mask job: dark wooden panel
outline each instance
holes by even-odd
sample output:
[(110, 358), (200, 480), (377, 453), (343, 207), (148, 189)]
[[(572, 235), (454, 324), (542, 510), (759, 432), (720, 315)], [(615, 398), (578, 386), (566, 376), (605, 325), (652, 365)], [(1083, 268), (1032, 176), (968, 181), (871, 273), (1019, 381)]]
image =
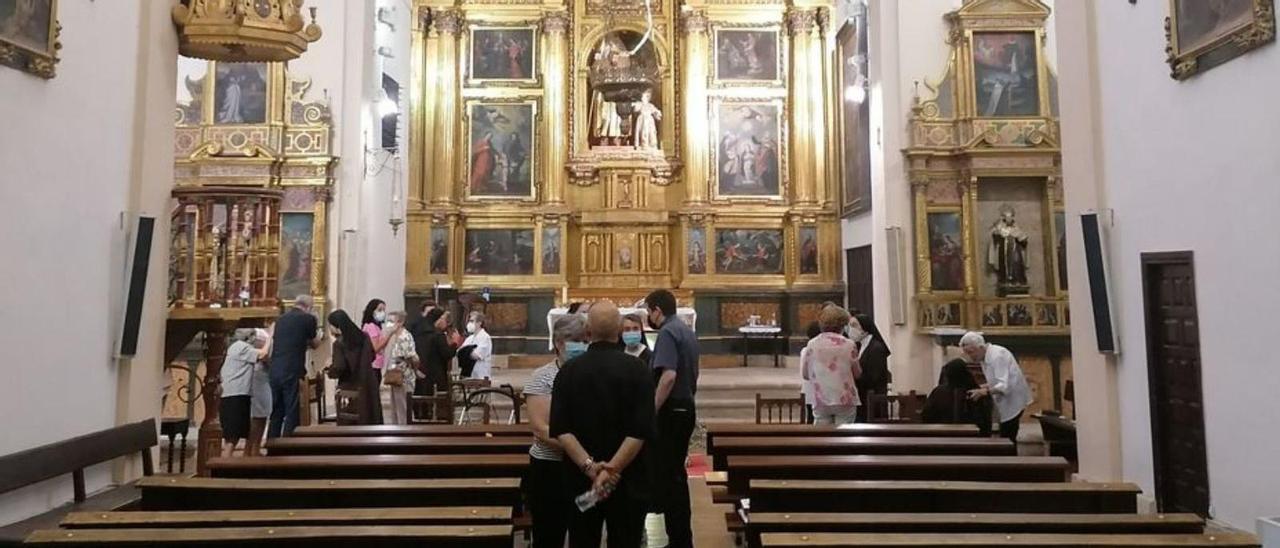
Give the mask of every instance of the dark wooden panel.
[(848, 284), (847, 307), (851, 310), (855, 309), (870, 316), (874, 316), (874, 305), (873, 284), (874, 272), (872, 254), (872, 249), (870, 245), (846, 250), (846, 269)]
[(259, 510), (82, 512), (71, 513), (63, 519), (60, 526), (69, 529), (151, 528), (228, 527), (271, 526), (396, 525), (497, 525), (510, 524), (513, 510), (509, 507), (420, 507), (416, 508), (370, 508)]
[(731, 423), (729, 424), (707, 424), (706, 429), (707, 448), (709, 453), (713, 451), (716, 438), (731, 436), (809, 437), (813, 436), (840, 437), (976, 437), (980, 434), (975, 425), (944, 424), (858, 424), (839, 427), (828, 425), (802, 425)]
[(1136, 497), (1141, 491), (1136, 485), (1123, 483), (1106, 484), (1078, 482), (1066, 483), (1005, 483), (950, 481), (829, 481), (756, 480), (749, 483), (752, 512), (942, 512), (1004, 513), (1019, 512), (1070, 513), (1136, 513)]
[(490, 437), (476, 436), (421, 437), (411, 436), (385, 436), (363, 437), (350, 436), (346, 437), (295, 437), (269, 439), (265, 445), (270, 456), (414, 454), (527, 454), (533, 437), (505, 436)]
[(728, 456), (760, 455), (976, 455), (1011, 456), (1016, 455), (1016, 446), (1009, 440), (1000, 438), (963, 437), (959, 438), (926, 437), (729, 437), (719, 436), (712, 453), (715, 470), (726, 470)]
[(728, 458), (729, 485), (731, 494), (746, 494), (749, 481), (755, 479), (816, 479), (960, 481), (1003, 482), (1062, 482), (1067, 480), (1070, 467), (1068, 461), (1058, 457), (932, 456), (741, 456)]
[(158, 444), (155, 418), (96, 432), (0, 457), (0, 494), (123, 456), (148, 450)]
[(301, 426), (294, 431), (293, 437), (381, 436), (532, 436), (529, 425), (359, 425), (327, 425)]
[(338, 455), (332, 456), (243, 457), (209, 459), (207, 466), (211, 476), (217, 478), (339, 479), (451, 478), (522, 477), (529, 462), (528, 455)]
[(301, 480), (205, 478), (153, 478), (144, 478), (137, 483), (142, 492), (141, 509), (150, 511), (173, 510), (288, 509), (313, 508), (374, 508), (444, 506), (461, 503), (472, 505), (516, 507), (519, 503), (519, 481), (516, 477), (504, 478), (457, 479)]
[(163, 546), (183, 547), (190, 546), (294, 546), (348, 548), (354, 546), (404, 547), (441, 546), (476, 548), (507, 548), (511, 547), (513, 528), (508, 525), (487, 525), (483, 526), (344, 526), (322, 527), (252, 527), (169, 529), (111, 529), (67, 531), (63, 530), (38, 531), (25, 541), (28, 545), (140, 547)]
[(1116, 548), (1132, 546), (1151, 547), (1258, 547), (1258, 540), (1251, 535), (1234, 534), (1168, 535), (1063, 535), (1029, 534), (1014, 535), (998, 534), (920, 534), (912, 535), (890, 534), (799, 533), (775, 533), (762, 535), (762, 545), (769, 548), (787, 548), (814, 547), (841, 548), (845, 547), (874, 548), (913, 546), (974, 546), (989, 547), (993, 546), (1010, 547), (1099, 547)]

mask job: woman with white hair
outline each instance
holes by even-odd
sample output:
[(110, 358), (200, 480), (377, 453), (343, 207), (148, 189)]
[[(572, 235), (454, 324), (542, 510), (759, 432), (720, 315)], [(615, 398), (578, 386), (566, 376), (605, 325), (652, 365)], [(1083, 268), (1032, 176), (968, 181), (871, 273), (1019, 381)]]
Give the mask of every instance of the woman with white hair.
[(255, 348), (252, 342), (257, 338), (253, 328), (237, 329), (233, 333), (233, 342), (228, 348), (220, 371), (221, 387), (221, 398), (219, 410), (219, 419), (225, 443), (223, 450), (224, 456), (231, 456), (241, 439), (248, 438), (250, 429), (252, 378), (255, 365), (270, 355), (272, 341), (266, 341), (261, 348)]
[(468, 335), (459, 349), (460, 354), (460, 369), (463, 363), (462, 356), (468, 357), (475, 362), (470, 372), (463, 371), (465, 377), (471, 379), (490, 379), (493, 361), (493, 347), (492, 338), (486, 329), (486, 319), (483, 313), (476, 311), (470, 313), (466, 329)]
[(559, 441), (549, 435), (551, 399), (555, 381), (562, 365), (588, 350), (585, 316), (578, 314), (568, 314), (557, 319), (553, 324), (552, 339), (557, 359), (536, 370), (523, 389), (531, 427), (535, 440), (529, 451), (530, 463), (523, 485), (532, 518), (533, 548), (550, 547), (563, 547), (570, 517), (574, 511), (571, 505), (571, 497), (577, 493), (567, 493), (562, 484), (563, 449)]
[(413, 338), (409, 331), (403, 328), (407, 314), (402, 311), (393, 311), (387, 315), (387, 320), (383, 327), (383, 333), (390, 337), (385, 353), (386, 360), (383, 383), (388, 386), (390, 394), (390, 424), (399, 425), (408, 425), (408, 409), (409, 395), (414, 393), (417, 376), (417, 366), (419, 359)]
[(1030, 390), (1024, 375), (1012, 353), (1008, 349), (1001, 346), (987, 343), (981, 334), (974, 332), (968, 332), (961, 339), (959, 344), (963, 353), (970, 363), (981, 365), (986, 382), (977, 388), (968, 391), (968, 398), (972, 401), (977, 401), (985, 397), (991, 396), (1000, 424), (1000, 435), (1016, 443), (1022, 414), (1032, 400)]

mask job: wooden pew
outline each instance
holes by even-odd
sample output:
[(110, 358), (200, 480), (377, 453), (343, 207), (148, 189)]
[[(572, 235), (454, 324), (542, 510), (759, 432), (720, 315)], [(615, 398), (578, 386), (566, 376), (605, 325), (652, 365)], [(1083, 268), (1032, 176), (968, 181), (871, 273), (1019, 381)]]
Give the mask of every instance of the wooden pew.
[(400, 436), (376, 436), (372, 437), (294, 437), (269, 439), (265, 446), (269, 456), (335, 455), (418, 454), (526, 454), (533, 441), (532, 437), (503, 436), (494, 437), (472, 436), (448, 436), (426, 437)]
[(30, 545), (139, 547), (238, 546), (283, 546), (349, 548), (355, 546), (403, 547), (440, 546), (475, 548), (511, 548), (513, 529), (510, 525), (482, 525), (478, 526), (386, 526), (264, 527), (125, 529), (45, 530), (34, 532), (25, 542)]
[(151, 477), (138, 480), (137, 485), (141, 491), (140, 509), (148, 511), (192, 510), (249, 510), (327, 508), (370, 508), (444, 506), (461, 503), (469, 505), (517, 508), (520, 504), (519, 478), (454, 479), (332, 480), (233, 479), (192, 477)]
[(296, 437), (326, 437), (349, 436), (361, 437), (378, 436), (524, 436), (532, 438), (532, 434), (528, 425), (505, 425), (487, 424), (450, 425), (432, 424), (397, 425), (338, 425), (324, 424), (298, 427), (291, 436)]
[(833, 437), (816, 436), (795, 437), (721, 437), (716, 440), (712, 466), (717, 470), (726, 470), (728, 457), (748, 455), (977, 455), (1016, 456), (1016, 445), (1007, 439), (974, 437), (954, 438), (930, 437)]
[(961, 546), (1002, 547), (1011, 548), (1058, 547), (1119, 548), (1130, 547), (1260, 547), (1258, 540), (1253, 535), (1232, 533), (1212, 534), (1134, 535), (1109, 535), (1089, 534), (1073, 535), (1037, 534), (940, 534), (820, 533), (772, 533), (762, 535), (762, 546), (769, 548), (803, 548), (814, 547), (837, 548), (851, 547), (867, 548)]
[(472, 478), (522, 477), (529, 463), (528, 455), (335, 455), (331, 456), (249, 457), (214, 458), (209, 460), (207, 468), (213, 478), (338, 479)]
[(753, 515), (757, 512), (920, 512), (1013, 513), (1024, 512), (1090, 514), (1136, 513), (1140, 487), (1129, 483), (1011, 483), (938, 481), (831, 481), (755, 480), (750, 482), (749, 493)]
[(729, 492), (735, 495), (746, 495), (749, 481), (756, 479), (905, 480), (1012, 482), (1062, 482), (1068, 479), (1070, 464), (1060, 457), (977, 456), (910, 456), (818, 455), (814, 456), (737, 456), (728, 458)]
[(706, 435), (708, 454), (713, 453), (717, 437), (769, 437), (812, 437), (816, 436), (835, 437), (979, 437), (979, 432), (976, 426), (955, 424), (867, 424), (863, 423), (839, 426), (826, 425), (768, 424), (735, 423), (707, 424)]
[(65, 517), (59, 526), (65, 529), (177, 528), (243, 527), (287, 526), (291, 527), (353, 525), (365, 526), (384, 525), (506, 525), (512, 522), (512, 507), (418, 507), (414, 508), (353, 508), (331, 509), (176, 511), (76, 512)]
[(1193, 514), (1168, 514), (1150, 515), (1128, 514), (1049, 514), (953, 513), (786, 513), (752, 512), (747, 527), (748, 547), (759, 548), (761, 534), (819, 532), (844, 533), (1000, 533), (1079, 534), (1198, 534), (1204, 532), (1204, 520)]

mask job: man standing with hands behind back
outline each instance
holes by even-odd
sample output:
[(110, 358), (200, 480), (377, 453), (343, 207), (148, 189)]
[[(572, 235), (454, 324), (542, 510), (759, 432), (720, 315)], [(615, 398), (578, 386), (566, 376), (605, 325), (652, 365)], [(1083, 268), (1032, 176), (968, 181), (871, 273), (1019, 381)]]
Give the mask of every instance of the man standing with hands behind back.
[(267, 435), (268, 439), (291, 435), (299, 421), (299, 381), (307, 374), (306, 363), (308, 350), (319, 347), (321, 334), (316, 317), (311, 313), (313, 302), (311, 295), (303, 294), (296, 297), (293, 307), (275, 323), (269, 372), (269, 383), (272, 395), (272, 407)]
[(691, 512), (686, 465), (689, 444), (696, 420), (695, 397), (699, 372), (699, 346), (694, 330), (677, 317), (676, 299), (670, 291), (660, 289), (652, 292), (644, 299), (650, 325), (659, 331), (652, 357), (652, 364), (657, 380), (653, 405), (657, 411), (657, 437), (653, 453), (656, 510), (664, 515), (665, 528), (668, 538), (668, 548), (692, 548)]
[(557, 375), (552, 393), (549, 432), (563, 446), (567, 494), (574, 497), (593, 489), (602, 500), (584, 511), (573, 509), (569, 527), (570, 547), (600, 547), (602, 522), (607, 523), (609, 548), (639, 548), (642, 544), (645, 504), (644, 487), (648, 479), (643, 466), (636, 458), (646, 442), (653, 438), (653, 384), (645, 364), (637, 358), (626, 354), (617, 343), (621, 329), (621, 318), (616, 306), (608, 301), (591, 307), (588, 317), (588, 330), (591, 343), (586, 352), (564, 364)]

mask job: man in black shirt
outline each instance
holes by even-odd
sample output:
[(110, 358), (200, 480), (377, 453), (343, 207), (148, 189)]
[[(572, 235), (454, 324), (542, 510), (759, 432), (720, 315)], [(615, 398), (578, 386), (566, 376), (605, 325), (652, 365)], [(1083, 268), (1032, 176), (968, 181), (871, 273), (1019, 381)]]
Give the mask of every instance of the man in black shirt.
[(320, 334), (316, 317), (311, 314), (313, 303), (311, 295), (299, 295), (296, 299), (293, 308), (280, 317), (274, 328), (269, 378), (272, 395), (272, 408), (267, 437), (272, 438), (291, 435), (299, 421), (299, 380), (306, 376), (306, 365), (307, 351), (318, 347), (320, 343)]
[(695, 397), (699, 372), (700, 349), (695, 332), (677, 316), (677, 305), (674, 295), (669, 291), (660, 289), (649, 294), (645, 300), (650, 325), (659, 330), (651, 360), (654, 373), (658, 377), (655, 393), (654, 407), (657, 411), (657, 436), (653, 445), (653, 473), (655, 485), (655, 512), (663, 513), (669, 548), (692, 548), (691, 510), (686, 463), (690, 439), (696, 422)]
[(584, 512), (575, 511), (570, 520), (570, 545), (574, 547), (600, 547), (602, 521), (608, 523), (608, 547), (637, 548), (641, 545), (646, 506), (644, 488), (648, 478), (637, 455), (654, 434), (653, 385), (649, 370), (642, 361), (625, 353), (617, 344), (621, 328), (621, 320), (617, 307), (610, 302), (601, 302), (591, 308), (588, 319), (591, 344), (586, 353), (564, 364), (556, 379), (551, 402), (550, 435), (558, 439), (565, 451), (566, 487), (574, 497), (593, 489), (606, 499)]

